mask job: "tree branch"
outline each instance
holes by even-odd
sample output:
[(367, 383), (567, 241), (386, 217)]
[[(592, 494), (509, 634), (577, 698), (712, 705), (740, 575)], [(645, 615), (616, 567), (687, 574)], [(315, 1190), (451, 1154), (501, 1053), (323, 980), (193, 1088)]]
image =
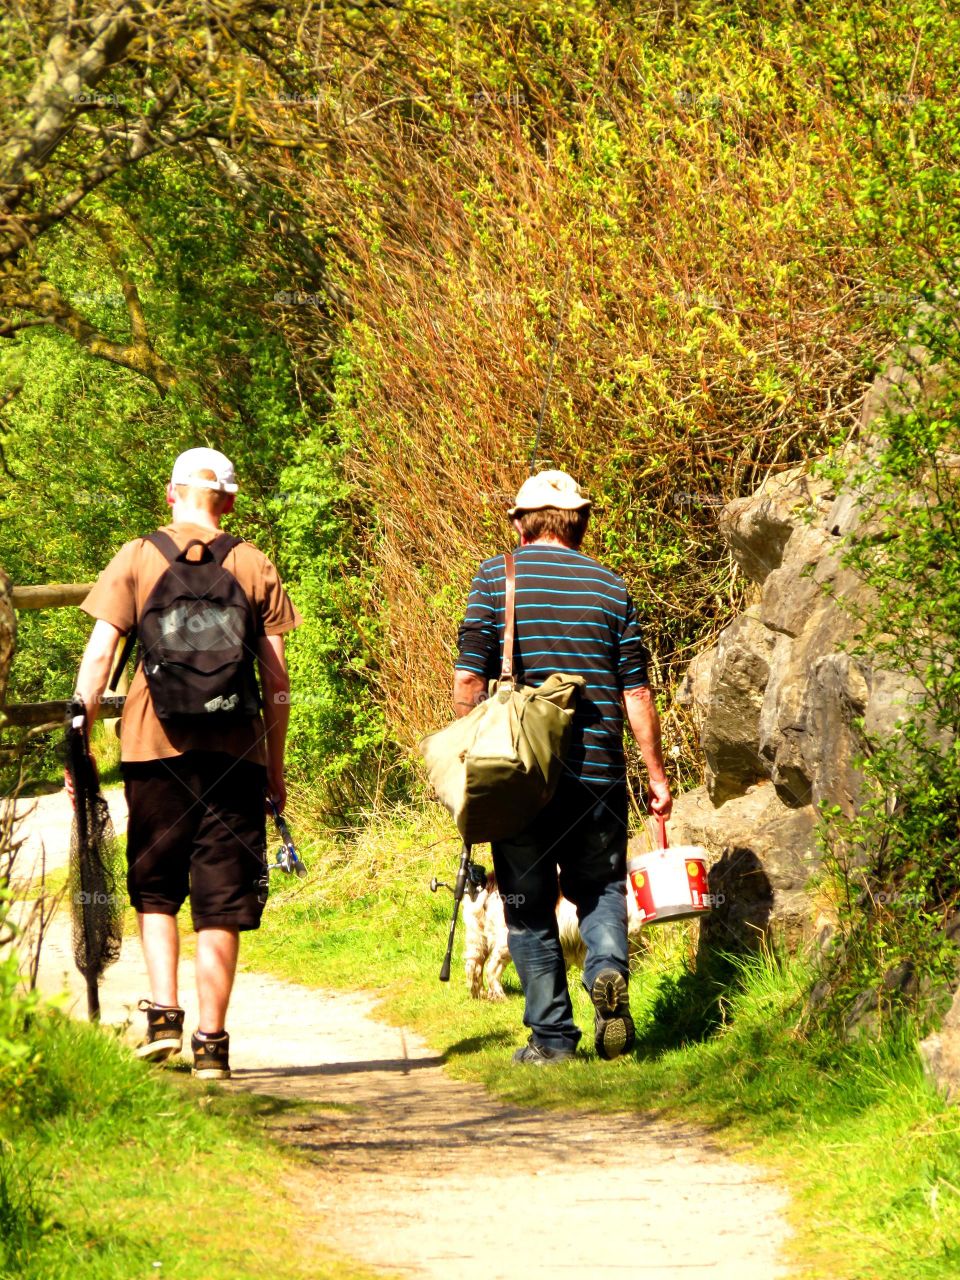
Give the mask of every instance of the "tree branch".
[(18, 332), (24, 329), (52, 324), (54, 322), (48, 318), (33, 317), (17, 321), (9, 320), (0, 320), (0, 338), (11, 338)]
[(152, 350), (141, 300), (136, 284), (126, 269), (123, 252), (117, 244), (112, 232), (108, 226), (92, 216), (88, 216), (85, 220), (96, 232), (103, 244), (112, 269), (120, 284), (130, 321), (131, 334), (135, 344), (141, 344)]
[(136, 33), (133, 5), (125, 4), (89, 20), (91, 43), (71, 59), (72, 52), (66, 31), (58, 29), (50, 39), (44, 63), (26, 99), (27, 111), (0, 154), (0, 206), (8, 213), (16, 209), (36, 182), (37, 172), (69, 132), (75, 107), (74, 99), (95, 86), (126, 52)]
[(49, 282), (43, 281), (27, 296), (16, 299), (19, 304), (69, 336), (92, 355), (137, 372), (152, 382), (162, 397), (177, 384), (178, 378), (174, 369), (156, 353), (145, 335), (128, 343), (117, 342), (103, 334), (74, 308), (70, 302)]
[(171, 142), (169, 137), (156, 136), (152, 130), (162, 119), (180, 91), (181, 83), (178, 77), (173, 77), (163, 93), (159, 95), (147, 113), (135, 127), (128, 127), (116, 133), (116, 139), (130, 140), (128, 149), (110, 156), (111, 146), (104, 148), (98, 157), (92, 161), (81, 182), (52, 208), (48, 208), (31, 215), (4, 216), (0, 205), (0, 227), (6, 226), (10, 232), (9, 238), (0, 244), (0, 263), (14, 258), (37, 236), (68, 217), (86, 196), (123, 169), (129, 167), (153, 153), (166, 147), (193, 140), (205, 131), (201, 128), (193, 129)]

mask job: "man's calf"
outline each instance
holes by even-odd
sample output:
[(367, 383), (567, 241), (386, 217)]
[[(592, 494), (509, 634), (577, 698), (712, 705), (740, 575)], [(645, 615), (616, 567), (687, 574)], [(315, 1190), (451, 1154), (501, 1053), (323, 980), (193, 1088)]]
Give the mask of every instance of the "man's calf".
[[(478, 892), (475, 899), (464, 896), (462, 907), (465, 930), (465, 973), (468, 988), (473, 999), (503, 1000), (505, 996), (501, 981), (503, 972), (511, 960), (503, 899), (498, 890), (495, 877), (492, 873), (487, 876), (487, 886)], [(582, 967), (587, 952), (580, 934), (576, 906), (561, 895), (556, 908), (560, 940), (567, 969), (573, 966)], [(627, 887), (628, 935), (632, 944), (636, 944), (642, 922), (629, 883)]]

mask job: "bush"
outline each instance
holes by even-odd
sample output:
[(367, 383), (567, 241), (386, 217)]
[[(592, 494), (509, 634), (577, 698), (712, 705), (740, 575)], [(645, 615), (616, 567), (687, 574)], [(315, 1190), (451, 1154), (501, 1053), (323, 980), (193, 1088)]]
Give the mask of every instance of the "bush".
[[(866, 1011), (877, 1030), (924, 1030), (936, 1016), (945, 993), (957, 980), (960, 891), (960, 444), (960, 232), (954, 215), (960, 192), (960, 127), (943, 95), (960, 73), (960, 24), (955, 14), (945, 21), (939, 5), (924, 3), (913, 11), (918, 36), (937, 30), (941, 54), (914, 77), (908, 72), (913, 53), (879, 30), (845, 50), (842, 25), (828, 65), (835, 95), (845, 112), (859, 112), (860, 128), (848, 141), (852, 177), (847, 196), (859, 233), (882, 246), (897, 344), (892, 375), (884, 379), (885, 412), (855, 451), (837, 449), (826, 470), (859, 495), (858, 525), (844, 547), (844, 559), (873, 590), (854, 653), (908, 692), (894, 734), (882, 739), (861, 726), (863, 787), (859, 812), (852, 816), (827, 812), (826, 865), (838, 910), (839, 934), (824, 968), (826, 1000), (819, 1015), (845, 1030)], [(865, 102), (862, 85), (871, 64), (878, 72), (877, 90)], [(852, 11), (845, 25), (864, 35)]]
[(865, 532), (853, 539), (844, 557), (876, 592), (855, 652), (877, 669), (895, 673), (905, 701), (895, 734), (886, 740), (865, 732), (861, 720), (863, 787), (858, 813), (845, 817), (836, 807), (826, 813), (826, 866), (838, 907), (839, 935), (825, 973), (833, 995), (826, 1012), (843, 1021), (853, 1003), (871, 992), (878, 1018), (907, 1016), (922, 1031), (938, 1013), (944, 990), (957, 984), (960, 934), (960, 571), (956, 551), (960, 522), (960, 400), (960, 342), (945, 323), (924, 325), (924, 344), (936, 367), (936, 390), (921, 397), (916, 378), (904, 412), (888, 414), (880, 447), (852, 478), (862, 494)]
[(24, 1272), (31, 1248), (49, 1226), (44, 1213), (44, 1205), (36, 1190), (36, 1180), (31, 1172), (0, 1137), (0, 1280), (22, 1276)]

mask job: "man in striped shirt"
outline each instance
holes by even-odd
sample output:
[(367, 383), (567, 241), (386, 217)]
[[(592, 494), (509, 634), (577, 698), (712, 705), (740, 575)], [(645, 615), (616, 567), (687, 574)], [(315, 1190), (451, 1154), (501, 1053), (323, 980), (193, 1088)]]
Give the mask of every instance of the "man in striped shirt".
[[(516, 576), (514, 667), (518, 681), (537, 687), (554, 671), (583, 675), (587, 687), (578, 705), (564, 775), (552, 801), (519, 836), (492, 845), (494, 867), (505, 907), (510, 949), (524, 992), (529, 1042), (513, 1056), (515, 1062), (539, 1065), (571, 1058), (582, 1034), (574, 1021), (555, 915), (559, 891), (575, 904), (587, 953), (582, 979), (595, 1007), (595, 1041), (599, 1057), (612, 1059), (633, 1047), (635, 1032), (629, 1009), (626, 892), (627, 800), (623, 729), (624, 710), (649, 774), (652, 811), (668, 816), (672, 802), (662, 757), (659, 720), (647, 677), (647, 654), (624, 580), (580, 551), (591, 505), (570, 475), (549, 470), (526, 480), (509, 514), (522, 542), (515, 552)], [(472, 582), (465, 619), (459, 630), (454, 695), (457, 715), (465, 715), (486, 696), (489, 680), (499, 675), (504, 624), (505, 568), (502, 554), (484, 562)]]

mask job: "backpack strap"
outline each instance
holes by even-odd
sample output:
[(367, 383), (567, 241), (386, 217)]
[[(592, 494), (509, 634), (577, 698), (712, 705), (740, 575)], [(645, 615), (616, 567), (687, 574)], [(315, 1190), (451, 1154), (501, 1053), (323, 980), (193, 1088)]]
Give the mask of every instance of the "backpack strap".
[(234, 536), (222, 531), (206, 545), (217, 564), (222, 567), (226, 556), (238, 545), (243, 542), (243, 538)]
[[(119, 657), (114, 668), (107, 687), (109, 692), (115, 692), (137, 640), (137, 627), (136, 621), (124, 638)], [(165, 533), (159, 530), (143, 537), (142, 542), (149, 542), (159, 550), (169, 562), (175, 560), (179, 552), (175, 542)]]
[(158, 530), (144, 537), (143, 541), (148, 542), (160, 551), (169, 563), (176, 561), (181, 554), (180, 549), (172, 537), (162, 530)]
[(163, 530), (158, 530), (143, 539), (159, 549), (170, 564), (178, 560), (184, 559), (193, 546), (198, 545), (206, 549), (216, 563), (222, 567), (225, 558), (234, 547), (245, 540), (224, 532), (217, 534), (212, 540), (193, 539), (181, 550), (173, 538)]
[[(223, 568), (225, 558), (231, 551), (245, 540), (241, 537), (222, 532), (206, 544), (206, 548), (216, 563)], [(264, 635), (264, 624), (261, 610), (256, 605), (254, 601), (243, 591), (255, 632), (259, 636)]]
[(504, 631), (502, 662), (500, 679), (513, 681), (513, 654), (515, 627), (515, 589), (516, 585), (515, 564), (512, 552), (507, 551), (504, 555), (505, 578)]
[(108, 691), (112, 693), (116, 691), (121, 676), (125, 668), (137, 638), (136, 625), (125, 636), (120, 655), (108, 684)]

